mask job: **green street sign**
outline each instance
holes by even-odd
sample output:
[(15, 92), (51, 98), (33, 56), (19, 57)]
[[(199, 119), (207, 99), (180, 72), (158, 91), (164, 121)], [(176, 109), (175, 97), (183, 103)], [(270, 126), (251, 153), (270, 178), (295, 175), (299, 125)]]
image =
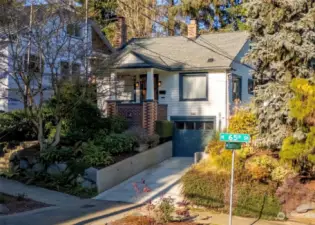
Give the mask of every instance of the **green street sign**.
[(232, 150), (241, 149), (241, 147), (242, 143), (238, 142), (237, 143), (233, 142), (226, 142), (225, 147), (227, 150)]
[(237, 134), (225, 133), (221, 133), (220, 136), (220, 141), (227, 142), (231, 142), (248, 143), (250, 140), (250, 135), (248, 134)]

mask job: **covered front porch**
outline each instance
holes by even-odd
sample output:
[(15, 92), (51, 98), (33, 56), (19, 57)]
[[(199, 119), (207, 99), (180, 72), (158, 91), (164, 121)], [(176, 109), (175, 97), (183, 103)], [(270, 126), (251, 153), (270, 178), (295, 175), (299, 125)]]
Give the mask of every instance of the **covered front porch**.
[(163, 95), (163, 90), (161, 93), (159, 89), (162, 83), (159, 79), (159, 74), (166, 72), (152, 68), (136, 68), (134, 69), (118, 69), (111, 73), (107, 81), (107, 85), (102, 85), (103, 92), (107, 93), (102, 99), (103, 102), (99, 102), (99, 106), (106, 116), (119, 115), (126, 118), (130, 126), (140, 126), (148, 130), (149, 133), (154, 133), (155, 120), (167, 120), (167, 105), (163, 104), (159, 104), (159, 94)]

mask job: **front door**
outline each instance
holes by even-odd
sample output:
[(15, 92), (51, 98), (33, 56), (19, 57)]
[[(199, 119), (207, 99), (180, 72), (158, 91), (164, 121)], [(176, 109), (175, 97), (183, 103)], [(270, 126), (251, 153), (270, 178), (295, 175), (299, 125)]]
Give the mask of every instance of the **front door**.
[[(147, 75), (140, 75), (140, 101), (142, 102), (146, 100), (147, 84)], [(159, 78), (158, 74), (155, 74), (154, 77), (154, 99), (157, 100), (158, 100), (158, 86)]]

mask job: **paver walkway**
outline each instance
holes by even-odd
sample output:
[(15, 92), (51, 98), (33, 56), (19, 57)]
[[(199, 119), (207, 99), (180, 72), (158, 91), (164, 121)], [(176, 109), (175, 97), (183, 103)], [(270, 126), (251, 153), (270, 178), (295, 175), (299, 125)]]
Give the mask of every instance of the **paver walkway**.
[[(140, 173), (136, 175), (116, 186), (102, 193), (94, 198), (101, 200), (124, 202), (133, 203), (144, 203), (150, 200), (155, 200), (160, 198), (161, 196), (166, 197), (170, 196), (176, 200), (174, 201), (181, 201), (180, 190), (180, 180), (183, 175), (192, 164), (193, 162), (193, 158), (188, 158), (176, 157), (167, 160)], [(146, 187), (150, 188), (150, 192), (143, 192), (143, 189)], [(137, 193), (137, 188), (140, 193)]]
[(65, 205), (72, 204), (82, 200), (78, 197), (77, 197), (63, 193), (38, 187), (21, 183), (17, 181), (5, 179), (0, 177), (0, 194), (2, 191), (2, 193), (14, 196), (18, 196), (20, 194), (24, 194), (27, 198), (44, 203), (51, 205)]

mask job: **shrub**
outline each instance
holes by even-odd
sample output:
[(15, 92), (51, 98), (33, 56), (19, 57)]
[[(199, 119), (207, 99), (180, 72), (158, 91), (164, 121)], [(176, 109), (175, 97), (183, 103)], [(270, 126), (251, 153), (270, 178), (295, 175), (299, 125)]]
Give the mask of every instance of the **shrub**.
[(129, 129), (124, 133), (132, 136), (135, 138), (137, 146), (140, 146), (140, 144), (147, 144), (149, 140), (149, 137), (147, 132), (144, 128), (138, 127), (133, 127)]
[(156, 134), (154, 134), (148, 137), (148, 144), (150, 148), (156, 147), (159, 143), (160, 141), (160, 136)]
[(285, 182), (284, 181), (287, 177), (291, 175), (294, 176), (295, 174), (295, 172), (291, 169), (287, 167), (283, 166), (276, 166), (278, 167), (274, 168), (271, 174), (271, 177), (272, 181), (275, 181), (279, 183)]
[(136, 146), (138, 147), (142, 144), (146, 144), (150, 146), (148, 147), (154, 147), (158, 145), (159, 143), (159, 135), (156, 134), (149, 136), (147, 131), (143, 128), (139, 127), (132, 127), (124, 133), (134, 137), (135, 139)]
[(279, 155), (280, 155), (281, 160), (285, 162), (289, 162), (292, 166), (296, 167), (298, 171), (302, 172), (300, 173), (306, 172), (310, 172), (314, 166), (315, 164), (315, 156), (314, 152), (315, 140), (315, 127), (311, 127), (309, 132), (306, 136), (306, 140), (300, 141), (296, 140), (295, 138), (291, 136), (286, 138), (283, 142), (281, 150)]
[(128, 126), (128, 122), (127, 121), (124, 117), (120, 116), (112, 116), (107, 118), (106, 117), (107, 124), (107, 128), (110, 132), (115, 133), (121, 133), (127, 130)]
[(133, 136), (126, 134), (112, 134), (103, 136), (103, 131), (96, 136), (94, 140), (94, 144), (100, 146), (103, 150), (112, 154), (118, 154), (128, 152), (132, 152), (135, 141), (135, 139)]
[[(229, 196), (229, 188), (230, 176), (228, 173), (217, 171), (204, 173), (194, 169), (190, 169), (182, 178), (183, 188), (182, 190), (185, 197), (191, 202), (198, 205), (224, 212), (228, 212)], [(274, 219), (280, 210), (280, 205), (275, 195), (275, 185), (271, 184), (265, 184), (250, 181), (244, 173), (244, 171), (238, 172), (236, 170), (235, 179), (236, 186), (234, 189), (234, 214), (240, 216), (259, 217), (261, 211), (262, 213), (261, 217), (267, 219)]]
[(40, 157), (43, 162), (47, 164), (51, 164), (57, 162), (66, 162), (74, 158), (75, 157), (75, 153), (72, 148), (66, 147), (63, 147), (59, 148), (52, 148), (42, 151)]
[(246, 161), (245, 167), (247, 171), (251, 174), (253, 178), (258, 180), (262, 180), (266, 179), (270, 177), (273, 170), (275, 168), (278, 166), (278, 161), (270, 156), (266, 155), (261, 155), (263, 156), (255, 156)]
[(163, 120), (159, 120), (161, 121), (156, 121), (156, 129), (155, 129), (157, 134), (162, 138), (165, 138), (172, 137), (173, 129), (173, 123), (171, 121)]
[(254, 114), (250, 111), (246, 109), (239, 109), (231, 118), (229, 121), (229, 125), (228, 130), (230, 133), (241, 133), (250, 134), (252, 137), (256, 135), (257, 133), (257, 120)]
[(203, 173), (194, 169), (190, 169), (182, 178), (183, 187), (182, 189), (184, 196), (190, 201), (198, 205), (205, 206), (211, 208), (224, 208), (224, 197), (225, 189), (228, 187), (229, 175), (226, 173), (219, 172), (215, 173), (211, 172)]
[(240, 185), (236, 185), (235, 189), (237, 193), (236, 205), (234, 211), (233, 211), (235, 215), (247, 217), (257, 217), (259, 218), (261, 214), (263, 219), (275, 219), (281, 210), (281, 206), (275, 194), (276, 189), (275, 185), (269, 184), (268, 185), (257, 182), (242, 182)]
[(174, 199), (173, 199), (170, 197), (166, 198), (162, 198), (160, 202), (157, 206), (155, 210), (155, 217), (156, 221), (160, 223), (160, 222), (164, 223), (169, 222), (173, 219), (172, 215), (175, 210), (174, 203)]
[(211, 140), (208, 144), (205, 150), (205, 152), (210, 153), (212, 155), (216, 155), (220, 154), (221, 151), (225, 149), (225, 143), (219, 140), (220, 134), (219, 132), (215, 132), (212, 137)]
[(20, 110), (10, 112), (6, 113), (0, 113), (0, 136), (2, 137), (1, 141), (19, 141), (32, 140), (36, 140), (37, 136), (37, 132), (36, 128), (24, 111)]
[(105, 151), (103, 147), (95, 145), (94, 142), (90, 141), (87, 143), (83, 143), (81, 147), (83, 156), (82, 158), (83, 162), (87, 164), (89, 167), (92, 166), (99, 167), (103, 166), (107, 166), (113, 163), (114, 162), (112, 157), (110, 153), (107, 151)]

